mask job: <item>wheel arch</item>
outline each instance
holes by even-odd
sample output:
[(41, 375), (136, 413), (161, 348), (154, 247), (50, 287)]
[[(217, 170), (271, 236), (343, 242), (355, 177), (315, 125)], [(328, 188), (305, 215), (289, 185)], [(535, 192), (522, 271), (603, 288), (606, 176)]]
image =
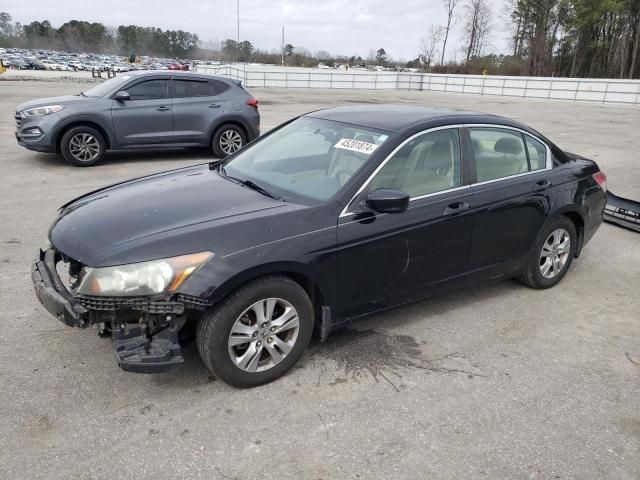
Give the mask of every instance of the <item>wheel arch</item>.
[(98, 131), (103, 137), (106, 143), (106, 150), (110, 149), (112, 145), (112, 140), (106, 128), (97, 121), (90, 119), (75, 119), (60, 126), (55, 134), (55, 145), (56, 153), (61, 153), (61, 142), (63, 137), (66, 132), (75, 127), (84, 126), (92, 128)]
[(567, 205), (567, 206), (558, 210), (552, 215), (550, 215), (540, 233), (543, 233), (547, 225), (551, 222), (561, 217), (566, 217), (572, 222), (576, 230), (576, 234), (578, 235), (578, 244), (576, 247), (575, 259), (579, 257), (582, 250), (582, 246), (584, 243), (585, 214), (578, 205)]
[(228, 279), (214, 290), (209, 299), (214, 305), (231, 294), (246, 283), (268, 276), (286, 276), (301, 286), (305, 291), (309, 297), (314, 308), (314, 322), (318, 327), (321, 321), (326, 320), (326, 313), (324, 309), (331, 308), (331, 297), (329, 287), (318, 280), (318, 276), (306, 265), (295, 262), (277, 262), (258, 266), (239, 273)]
[(221, 118), (213, 124), (209, 133), (209, 142), (213, 142), (213, 138), (220, 129), (222, 127), (226, 125), (233, 125), (239, 128), (243, 131), (247, 144), (252, 140), (250, 130), (244, 119), (242, 117), (234, 115), (229, 116), (225, 116)]

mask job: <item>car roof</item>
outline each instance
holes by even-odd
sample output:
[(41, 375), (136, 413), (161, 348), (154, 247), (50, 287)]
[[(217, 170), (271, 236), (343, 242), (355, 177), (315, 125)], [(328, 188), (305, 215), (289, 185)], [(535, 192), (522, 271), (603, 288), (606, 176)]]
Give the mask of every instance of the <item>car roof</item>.
[(383, 104), (347, 106), (319, 110), (309, 113), (305, 116), (352, 124), (377, 129), (392, 131), (399, 131), (416, 124), (429, 123), (445, 125), (449, 123), (486, 123), (516, 126), (520, 128), (524, 126), (512, 120), (495, 115), (470, 111), (460, 111), (442, 108), (426, 106)]
[(137, 70), (133, 71), (125, 72), (125, 75), (140, 77), (149, 76), (155, 76), (159, 75), (179, 77), (179, 76), (183, 76), (191, 78), (200, 78), (209, 80), (213, 79), (226, 81), (233, 82), (233, 80), (226, 77), (217, 76), (208, 74), (204, 74), (191, 71), (169, 70)]

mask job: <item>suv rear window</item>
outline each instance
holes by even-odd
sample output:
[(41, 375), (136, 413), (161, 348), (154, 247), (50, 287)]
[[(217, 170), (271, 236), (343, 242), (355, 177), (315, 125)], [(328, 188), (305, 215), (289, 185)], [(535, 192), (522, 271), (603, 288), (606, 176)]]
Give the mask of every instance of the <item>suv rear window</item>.
[(176, 98), (209, 96), (216, 95), (213, 91), (211, 83), (206, 81), (188, 80), (178, 80), (174, 79), (174, 84), (175, 96)]

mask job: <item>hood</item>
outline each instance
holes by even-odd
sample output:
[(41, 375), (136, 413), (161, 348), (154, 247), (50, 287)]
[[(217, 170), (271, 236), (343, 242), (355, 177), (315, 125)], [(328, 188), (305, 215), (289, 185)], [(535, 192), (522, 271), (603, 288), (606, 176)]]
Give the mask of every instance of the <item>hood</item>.
[(213, 251), (218, 257), (247, 245), (251, 241), (247, 234), (228, 228), (235, 224), (289, 210), (294, 207), (222, 178), (217, 171), (211, 171), (207, 165), (199, 165), (133, 180), (102, 189), (81, 197), (65, 205), (49, 232), (51, 243), (64, 254), (86, 265), (96, 267), (131, 263), (204, 251)]
[(53, 105), (70, 105), (76, 103), (91, 101), (95, 101), (97, 98), (89, 97), (84, 97), (80, 95), (66, 95), (62, 96), (42, 98), (25, 102), (16, 107), (16, 111), (19, 112), (31, 108)]

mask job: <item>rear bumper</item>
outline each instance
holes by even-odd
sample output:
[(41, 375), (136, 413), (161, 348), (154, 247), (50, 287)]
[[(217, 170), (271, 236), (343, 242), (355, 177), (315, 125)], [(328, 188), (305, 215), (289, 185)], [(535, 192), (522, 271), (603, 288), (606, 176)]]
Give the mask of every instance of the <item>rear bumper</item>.
[(604, 220), (608, 222), (613, 223), (640, 232), (640, 202), (622, 198), (617, 196), (610, 192), (607, 192), (607, 203), (604, 212)]

